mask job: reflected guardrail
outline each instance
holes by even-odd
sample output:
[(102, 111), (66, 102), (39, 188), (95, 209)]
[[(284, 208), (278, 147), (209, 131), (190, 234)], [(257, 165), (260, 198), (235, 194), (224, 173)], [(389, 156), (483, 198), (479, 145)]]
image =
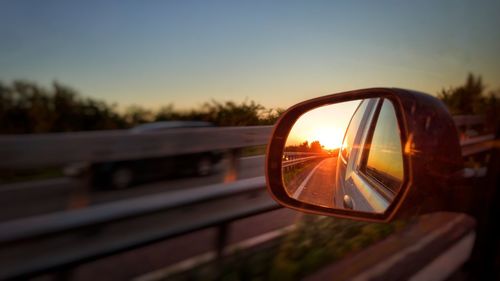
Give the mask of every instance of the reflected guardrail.
[(319, 155), (315, 156), (309, 156), (297, 159), (284, 161), (282, 163), (282, 168), (287, 168), (291, 167), (311, 161), (323, 158), (328, 157), (328, 155)]

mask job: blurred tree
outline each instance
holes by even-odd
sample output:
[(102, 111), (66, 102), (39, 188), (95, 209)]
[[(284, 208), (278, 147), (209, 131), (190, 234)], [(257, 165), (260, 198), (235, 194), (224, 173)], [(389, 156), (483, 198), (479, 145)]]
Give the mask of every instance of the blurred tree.
[(263, 110), (263, 112), (261, 114), (261, 119), (262, 121), (260, 125), (274, 125), (279, 118), (285, 111), (285, 109), (281, 108), (276, 108), (278, 109), (273, 109)]
[(289, 145), (285, 147), (285, 151), (290, 152), (309, 152), (310, 150), (309, 144), (308, 141), (304, 141), (304, 142), (298, 145)]
[(10, 85), (0, 82), (0, 123), (0, 133), (6, 134), (38, 133), (109, 129), (126, 128), (126, 123), (118, 113), (117, 115), (115, 106), (101, 101), (88, 98), (84, 99), (80, 97), (76, 91), (55, 81), (50, 90), (40, 87), (33, 82), (23, 81), (13, 81)]
[(451, 87), (447, 89), (443, 89), (438, 94), (438, 98), (440, 99), (446, 104), (452, 115), (475, 114), (485, 115), (489, 122), (488, 126), (493, 127), (497, 127), (500, 122), (500, 117), (497, 113), (500, 109), (500, 103), (499, 99), (500, 93), (500, 89), (495, 91), (491, 91), (486, 95), (486, 87), (482, 80), (481, 76), (475, 76), (474, 74), (470, 73), (467, 77), (464, 85), (456, 87)]
[(319, 141), (314, 141), (310, 144), (306, 141), (298, 145), (289, 145), (285, 147), (285, 151), (290, 152), (308, 152), (321, 153), (325, 152), (324, 147)]
[(137, 105), (128, 106), (123, 113), (118, 112), (116, 104), (109, 104), (98, 99), (81, 97), (76, 90), (57, 82), (53, 83), (50, 89), (43, 88), (32, 82), (18, 80), (8, 84), (0, 82), (0, 134), (44, 133), (49, 132), (62, 132), (129, 128), (139, 124), (155, 121), (180, 120), (193, 120), (208, 121), (220, 126), (272, 125), (285, 110), (279, 109), (268, 109), (253, 101), (245, 101), (239, 104), (231, 101), (221, 102), (213, 101), (205, 103), (197, 109), (187, 110), (176, 110), (172, 104), (162, 107), (156, 112)]
[(239, 104), (229, 101), (223, 103), (215, 101), (211, 101), (203, 104), (201, 107), (187, 111), (179, 111), (175, 110), (172, 104), (160, 108), (156, 113), (154, 119), (155, 121), (178, 120), (193, 120), (210, 122), (218, 126), (240, 126), (263, 125), (271, 125), (275, 123), (284, 110), (280, 109), (267, 109), (253, 101), (248, 102), (246, 101)]
[(485, 114), (490, 108), (498, 103), (495, 91), (490, 93), (486, 96), (485, 91), (486, 87), (483, 82), (481, 76), (476, 76), (470, 72), (466, 79), (465, 84), (457, 87), (451, 87), (447, 89), (442, 89), (438, 94), (438, 98), (442, 100), (448, 107), (452, 114), (456, 115), (461, 114)]
[(300, 149), (298, 151), (306, 152), (310, 152), (308, 151), (310, 150), (308, 141), (303, 142), (302, 144), (300, 144), (298, 148)]
[(264, 110), (264, 107), (252, 101), (250, 103), (244, 102), (239, 104), (229, 101), (222, 103), (216, 101), (212, 101), (209, 103), (205, 103), (203, 106), (202, 112), (205, 112), (207, 120), (205, 121), (210, 121), (220, 126), (234, 126), (255, 125), (259, 125), (260, 121), (259, 114), (261, 110)]
[(323, 147), (320, 143), (319, 141), (313, 141), (310, 146), (310, 152), (319, 153), (323, 152)]
[(185, 117), (180, 113), (175, 111), (174, 107), (172, 104), (168, 104), (170, 105), (163, 106), (155, 113), (154, 120), (157, 121), (180, 120), (185, 120)]
[(124, 114), (124, 118), (129, 125), (134, 126), (138, 125), (139, 124), (146, 123), (154, 121), (154, 114), (149, 110), (137, 105), (132, 105), (128, 107), (127, 107)]

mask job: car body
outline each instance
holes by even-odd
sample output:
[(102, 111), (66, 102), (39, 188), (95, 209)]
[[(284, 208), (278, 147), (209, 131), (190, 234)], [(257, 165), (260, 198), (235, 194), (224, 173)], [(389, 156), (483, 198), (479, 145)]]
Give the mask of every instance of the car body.
[[(394, 108), (390, 100), (382, 98), (363, 99), (355, 112), (346, 131), (337, 162), (336, 181), (337, 191), (334, 195), (334, 206), (344, 206), (345, 208), (368, 212), (382, 212), (386, 210), (394, 198), (402, 183), (403, 155), (400, 132)], [(380, 161), (384, 159), (389, 161)]]
[[(97, 187), (111, 187), (115, 189), (119, 189), (128, 187), (136, 183), (150, 181), (173, 176), (188, 175), (207, 176), (214, 172), (214, 166), (223, 158), (223, 151), (206, 151), (183, 155), (165, 156), (128, 160), (111, 161), (92, 163), (89, 165), (89, 169), (91, 177), (92, 186)], [(162, 121), (143, 124), (130, 129), (130, 134), (151, 134), (160, 133), (169, 130), (192, 128), (200, 128), (213, 127), (213, 123), (198, 121)]]

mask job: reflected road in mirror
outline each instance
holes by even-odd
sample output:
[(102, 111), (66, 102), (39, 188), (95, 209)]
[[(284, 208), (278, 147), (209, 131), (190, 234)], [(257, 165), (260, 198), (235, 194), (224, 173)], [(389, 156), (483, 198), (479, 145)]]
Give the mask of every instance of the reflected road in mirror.
[(284, 149), (282, 165), (283, 182), (289, 196), (295, 200), (323, 207), (377, 213), (383, 213), (391, 203), (399, 190), (404, 179), (404, 169), (401, 136), (394, 104), (388, 98), (374, 98), (328, 105), (313, 109), (300, 116), (290, 131)]
[(287, 187), (293, 198), (301, 201), (328, 207), (333, 207), (333, 201), (328, 199), (333, 198), (335, 182), (333, 175), (335, 174), (337, 157), (330, 157), (324, 158), (320, 155), (317, 160), (311, 162), (305, 165), (303, 169), (287, 183)]

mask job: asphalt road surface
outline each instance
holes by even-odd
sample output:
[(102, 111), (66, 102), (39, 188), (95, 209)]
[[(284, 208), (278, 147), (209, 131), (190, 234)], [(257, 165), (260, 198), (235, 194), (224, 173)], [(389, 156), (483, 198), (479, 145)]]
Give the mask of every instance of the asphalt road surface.
[[(220, 183), (225, 180), (225, 171), (227, 167), (227, 160), (225, 159), (215, 167), (216, 171), (214, 174), (204, 177), (187, 177), (164, 180), (135, 186), (121, 190), (103, 190), (93, 191), (88, 188), (85, 183), (75, 179), (65, 178), (47, 180), (28, 183), (24, 183), (4, 185), (0, 186), (0, 222), (34, 215), (54, 212), (77, 208), (119, 200), (163, 192)], [(265, 157), (261, 155), (259, 156), (245, 157), (241, 159), (236, 179), (242, 179), (256, 177), (264, 175), (264, 166)]]
[(290, 182), (290, 186), (287, 187), (291, 196), (300, 201), (317, 205), (333, 208), (333, 197), (336, 190), (335, 183), (335, 177), (337, 157), (333, 157), (331, 158), (327, 158), (308, 166), (304, 171), (297, 175), (295, 179)]

